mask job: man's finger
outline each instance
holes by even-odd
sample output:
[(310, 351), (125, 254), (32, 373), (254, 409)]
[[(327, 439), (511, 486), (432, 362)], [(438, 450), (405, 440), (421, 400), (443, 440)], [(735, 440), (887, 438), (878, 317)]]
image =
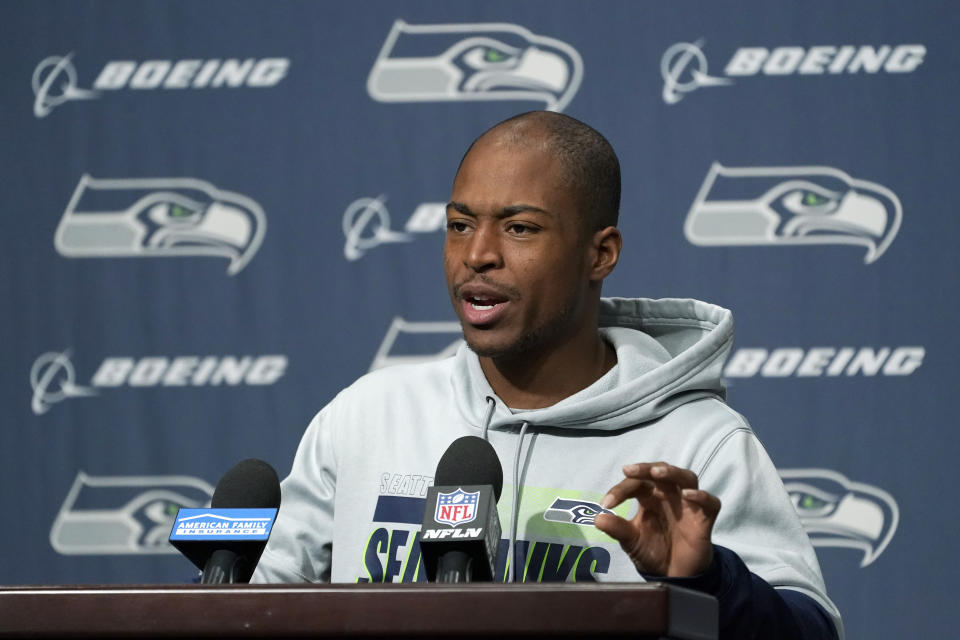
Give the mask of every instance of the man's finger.
[(625, 477), (636, 479), (650, 479), (658, 482), (671, 483), (683, 488), (698, 489), (698, 479), (696, 474), (689, 470), (671, 465), (665, 462), (631, 464), (624, 466), (623, 470)]
[(601, 506), (608, 509), (612, 508), (631, 498), (643, 499), (651, 495), (655, 488), (655, 484), (651, 480), (627, 478), (610, 489), (601, 502)]
[(681, 493), (682, 499), (700, 507), (705, 515), (711, 520), (715, 520), (721, 507), (721, 501), (715, 496), (703, 490), (691, 489), (684, 489)]
[(596, 528), (618, 541), (623, 546), (628, 549), (634, 541), (638, 531), (629, 522), (620, 516), (613, 514), (605, 514), (603, 513), (596, 516), (594, 522)]

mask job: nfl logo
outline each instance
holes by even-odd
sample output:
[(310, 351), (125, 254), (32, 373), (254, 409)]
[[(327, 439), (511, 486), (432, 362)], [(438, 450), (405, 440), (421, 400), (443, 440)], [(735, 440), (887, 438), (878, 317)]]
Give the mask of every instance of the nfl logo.
[(434, 518), (436, 522), (455, 526), (472, 521), (476, 518), (477, 508), (480, 491), (470, 493), (458, 488), (455, 492), (447, 493), (438, 493), (436, 512)]

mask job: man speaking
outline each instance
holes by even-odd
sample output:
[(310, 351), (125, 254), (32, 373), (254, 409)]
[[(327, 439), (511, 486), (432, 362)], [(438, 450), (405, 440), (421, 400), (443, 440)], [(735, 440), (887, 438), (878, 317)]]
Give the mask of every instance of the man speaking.
[(719, 599), (721, 638), (831, 638), (843, 635), (838, 612), (827, 597), (815, 555), (775, 469), (747, 422), (725, 404), (720, 374), (732, 344), (733, 318), (727, 310), (695, 300), (601, 299), (601, 284), (617, 265), (622, 245), (617, 223), (620, 195), (620, 166), (612, 147), (598, 132), (571, 117), (549, 112), (532, 112), (502, 122), (480, 136), (467, 151), (456, 174), (447, 213), (444, 267), (450, 296), (467, 342), (454, 357), (431, 363), (391, 367), (368, 374), (343, 391), (314, 418), (302, 439), (289, 477), (283, 482), (283, 509), (253, 580), (262, 582), (319, 581), (351, 582), (424, 580), (417, 543), (425, 489), (445, 448), (461, 435), (481, 436), (493, 446), (505, 470), (499, 509), (504, 533), (495, 580), (665, 581), (710, 593)]

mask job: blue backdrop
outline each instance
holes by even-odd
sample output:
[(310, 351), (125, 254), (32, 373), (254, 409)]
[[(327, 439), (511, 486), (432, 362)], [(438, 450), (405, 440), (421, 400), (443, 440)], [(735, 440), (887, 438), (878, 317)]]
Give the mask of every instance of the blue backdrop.
[(948, 2), (487, 2), (37, 2), (0, 5), (0, 204), (0, 355), (0, 505), (8, 516), (0, 572), (3, 584), (186, 581), (192, 567), (164, 543), (176, 508), (204, 504), (222, 473), (244, 456), (267, 459), (285, 476), (305, 424), (337, 391), (370, 369), (403, 359), (443, 357), (459, 339), (441, 275), (442, 211), (458, 161), (472, 138), (497, 121), (530, 109), (558, 109), (592, 124), (612, 141), (622, 161), (624, 256), (604, 292), (616, 296), (698, 297), (734, 310), (738, 341), (726, 372), (731, 404), (748, 417), (779, 468), (817, 548), (830, 594), (842, 610), (850, 638), (950, 637), (958, 518), (947, 496), (956, 487), (958, 442), (948, 405), (958, 388), (948, 355), (957, 353), (957, 191), (958, 9)]

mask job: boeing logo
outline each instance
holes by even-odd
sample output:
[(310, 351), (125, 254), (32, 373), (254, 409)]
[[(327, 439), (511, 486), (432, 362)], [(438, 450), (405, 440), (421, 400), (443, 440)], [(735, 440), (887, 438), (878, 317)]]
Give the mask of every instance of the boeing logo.
[(35, 97), (33, 112), (36, 118), (42, 118), (49, 114), (53, 108), (72, 100), (92, 99), (98, 96), (98, 92), (79, 88), (77, 84), (77, 74), (71, 60), (73, 53), (63, 56), (51, 56), (41, 61), (35, 69), (31, 81)]
[(36, 118), (44, 118), (56, 107), (69, 101), (97, 98), (105, 92), (127, 88), (134, 89), (195, 89), (229, 87), (246, 87), (253, 88), (272, 87), (286, 76), (290, 62), (288, 58), (240, 59), (186, 59), (177, 61), (158, 59), (139, 62), (128, 60), (113, 60), (107, 62), (95, 80), (92, 90), (79, 88), (77, 73), (72, 61), (73, 53), (62, 56), (49, 56), (39, 63), (32, 76), (32, 86), (35, 97), (33, 112)]
[(762, 74), (768, 76), (843, 74), (865, 73), (875, 74), (881, 71), (894, 74), (913, 72), (924, 60), (926, 48), (923, 44), (885, 45), (874, 47), (869, 45), (815, 46), (808, 48), (794, 46), (778, 47), (772, 50), (762, 47), (742, 47), (737, 49), (724, 69), (724, 77), (709, 75), (706, 57), (703, 52), (704, 40), (692, 43), (682, 42), (674, 44), (665, 51), (661, 59), (661, 73), (664, 84), (662, 97), (666, 104), (676, 104), (688, 93), (702, 87), (728, 86), (734, 83), (733, 79)]
[(684, 94), (697, 88), (707, 86), (719, 86), (731, 84), (731, 80), (708, 75), (708, 63), (701, 49), (703, 44), (701, 40), (694, 43), (677, 43), (668, 48), (661, 58), (661, 74), (664, 80), (663, 99), (667, 104), (675, 104), (681, 100)]
[(59, 353), (50, 351), (37, 358), (31, 368), (30, 375), (30, 381), (33, 392), (31, 407), (34, 414), (41, 415), (47, 412), (52, 405), (69, 398), (91, 396), (97, 393), (93, 388), (76, 385), (76, 376), (74, 368), (69, 358), (70, 350)]
[(247, 265), (259, 248), (266, 231), (266, 217), (260, 205), (246, 196), (217, 188), (207, 182), (192, 178), (98, 179), (84, 174), (78, 183), (56, 230), (54, 244), (58, 253), (65, 257), (156, 257), (217, 256), (229, 259), (228, 274), (235, 275)]
[(482, 23), (415, 25), (396, 19), (370, 72), (367, 82), (368, 93), (374, 100), (385, 102), (484, 101), (540, 101), (547, 110), (562, 111), (570, 102), (578, 90), (583, 74), (583, 64), (579, 53), (568, 44), (556, 39), (534, 34), (522, 26), (506, 23)]
[(103, 360), (88, 386), (77, 386), (75, 371), (67, 350), (62, 352), (47, 352), (38, 357), (31, 368), (30, 380), (33, 391), (31, 405), (34, 414), (41, 415), (47, 412), (53, 404), (72, 398), (97, 395), (99, 390), (124, 386), (141, 387), (164, 386), (168, 387), (236, 385), (244, 384), (257, 386), (272, 385), (285, 374), (288, 359), (283, 355), (247, 356), (240, 358), (229, 356), (208, 356), (148, 357), (137, 359), (126, 357), (109, 357)]
[(889, 493), (875, 486), (850, 480), (838, 472), (826, 469), (781, 469), (779, 473), (813, 545), (819, 547), (834, 547), (855, 549), (864, 552), (860, 567), (867, 566), (876, 560), (888, 546), (899, 524), (898, 504)]
[(715, 162), (711, 167), (689, 211), (684, 227), (685, 235), (691, 243), (705, 246), (785, 245), (859, 245), (867, 248), (864, 260), (868, 265), (881, 257), (896, 237), (902, 218), (902, 206), (896, 194), (880, 184), (855, 178), (836, 168), (824, 166), (772, 167), (727, 167)]
[(923, 346), (878, 347), (820, 347), (805, 349), (794, 347), (778, 348), (771, 351), (761, 348), (743, 348), (736, 350), (729, 360), (724, 370), (724, 376), (731, 378), (747, 378), (759, 375), (766, 378), (807, 377), (849, 377), (856, 376), (873, 377), (879, 374), (886, 376), (907, 376), (913, 374), (922, 364), (926, 354)]
[(391, 220), (386, 205), (386, 195), (381, 195), (375, 198), (366, 197), (357, 199), (348, 206), (343, 215), (342, 227), (345, 238), (344, 257), (349, 261), (357, 261), (370, 250), (382, 244), (409, 242), (417, 234), (434, 232), (444, 229), (446, 220), (446, 203), (423, 203), (417, 206), (405, 224), (403, 232), (391, 229)]

